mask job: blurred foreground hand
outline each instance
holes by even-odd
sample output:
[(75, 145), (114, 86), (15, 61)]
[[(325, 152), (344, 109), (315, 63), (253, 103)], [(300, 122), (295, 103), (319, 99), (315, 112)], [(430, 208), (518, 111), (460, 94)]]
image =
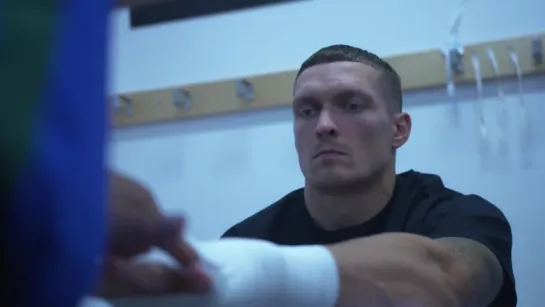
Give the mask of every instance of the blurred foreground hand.
[[(180, 217), (166, 217), (159, 209), (150, 191), (136, 181), (116, 173), (110, 173), (109, 224), (109, 251), (104, 260), (104, 273), (97, 290), (99, 295), (106, 298), (162, 295), (178, 293), (206, 293), (211, 288), (211, 281), (200, 266), (197, 253), (184, 239), (184, 219)], [(150, 251), (154, 247), (162, 249), (179, 262), (180, 267), (172, 267), (160, 264), (138, 264), (133, 262), (134, 257)]]

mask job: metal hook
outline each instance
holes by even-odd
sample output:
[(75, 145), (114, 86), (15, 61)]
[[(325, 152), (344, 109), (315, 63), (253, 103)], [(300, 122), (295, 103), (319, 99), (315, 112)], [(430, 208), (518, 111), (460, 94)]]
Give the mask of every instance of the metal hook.
[(237, 97), (247, 102), (251, 102), (255, 99), (254, 90), (253, 84), (245, 79), (241, 79), (236, 81), (235, 84)]
[(172, 101), (175, 107), (182, 109), (188, 110), (192, 108), (192, 97), (191, 92), (185, 89), (174, 89), (172, 93)]
[(447, 58), (449, 63), (450, 71), (450, 75), (453, 77), (454, 74), (458, 75), (464, 73), (464, 67), (463, 63), (464, 51), (463, 46), (459, 45), (455, 45), (450, 48), (447, 52), (448, 52), (448, 56)]
[(119, 95), (117, 96), (116, 96), (113, 102), (114, 109), (119, 110), (123, 110), (125, 114), (125, 116), (129, 117), (133, 117), (134, 111), (131, 99), (125, 96)]
[(456, 74), (462, 74), (464, 71), (463, 60), (464, 50), (463, 46), (459, 42), (458, 36), (460, 27), (462, 22), (463, 12), (464, 7), (468, 0), (461, 0), (459, 8), (453, 16), (451, 24), (450, 31), (451, 41), (445, 52), (446, 54), (447, 61), (450, 65), (450, 71)]
[(447, 95), (452, 105), (453, 109), (448, 111), (451, 118), (453, 119), (454, 125), (459, 126), (459, 109), (458, 102), (456, 98), (456, 93), (455, 75), (459, 75), (464, 73), (464, 65), (463, 61), (464, 55), (464, 46), (459, 42), (458, 33), (462, 22), (463, 10), (467, 0), (461, 0), (459, 7), (456, 11), (451, 20), (449, 29), (450, 39), (442, 51), (445, 63), (446, 89)]
[(462, 74), (464, 70), (463, 69), (463, 47), (460, 45), (456, 45), (443, 51), (445, 67), (446, 81), (446, 89), (447, 95), (453, 107), (452, 111), (449, 111), (449, 117), (453, 118), (454, 125), (457, 126), (459, 125), (459, 117), (458, 102), (456, 98), (456, 85), (454, 77), (454, 74)]

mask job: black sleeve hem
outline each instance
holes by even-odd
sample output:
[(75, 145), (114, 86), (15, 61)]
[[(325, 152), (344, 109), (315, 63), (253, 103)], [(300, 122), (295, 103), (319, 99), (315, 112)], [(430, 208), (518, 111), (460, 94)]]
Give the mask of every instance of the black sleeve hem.
[(229, 229), (222, 234), (220, 238), (237, 237), (239, 237), (239, 232), (237, 227), (236, 225), (229, 228)]

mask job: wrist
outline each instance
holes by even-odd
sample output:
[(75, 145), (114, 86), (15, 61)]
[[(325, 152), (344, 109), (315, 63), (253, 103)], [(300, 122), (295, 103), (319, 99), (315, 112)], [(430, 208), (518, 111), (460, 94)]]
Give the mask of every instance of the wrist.
[(333, 307), (337, 304), (340, 289), (339, 274), (336, 262), (332, 254), (324, 246), (318, 245), (311, 245), (309, 246), (279, 247), (284, 258), (286, 273), (285, 292), (291, 307), (292, 306)]

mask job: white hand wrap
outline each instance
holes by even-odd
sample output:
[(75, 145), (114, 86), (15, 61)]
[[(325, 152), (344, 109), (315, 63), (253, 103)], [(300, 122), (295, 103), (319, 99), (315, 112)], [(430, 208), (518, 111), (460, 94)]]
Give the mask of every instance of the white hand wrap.
[[(178, 295), (164, 298), (142, 299), (126, 299), (113, 301), (116, 307), (132, 306), (139, 307), (153, 306), (204, 307), (333, 307), (336, 303), (339, 291), (339, 280), (337, 266), (332, 256), (326, 248), (322, 246), (281, 247), (264, 241), (245, 239), (221, 239), (223, 240), (195, 244), (205, 267), (212, 277), (214, 284), (214, 291), (209, 295), (200, 296), (190, 295)], [(160, 257), (153, 257), (151, 261), (158, 261), (174, 265), (174, 261), (164, 256)]]

